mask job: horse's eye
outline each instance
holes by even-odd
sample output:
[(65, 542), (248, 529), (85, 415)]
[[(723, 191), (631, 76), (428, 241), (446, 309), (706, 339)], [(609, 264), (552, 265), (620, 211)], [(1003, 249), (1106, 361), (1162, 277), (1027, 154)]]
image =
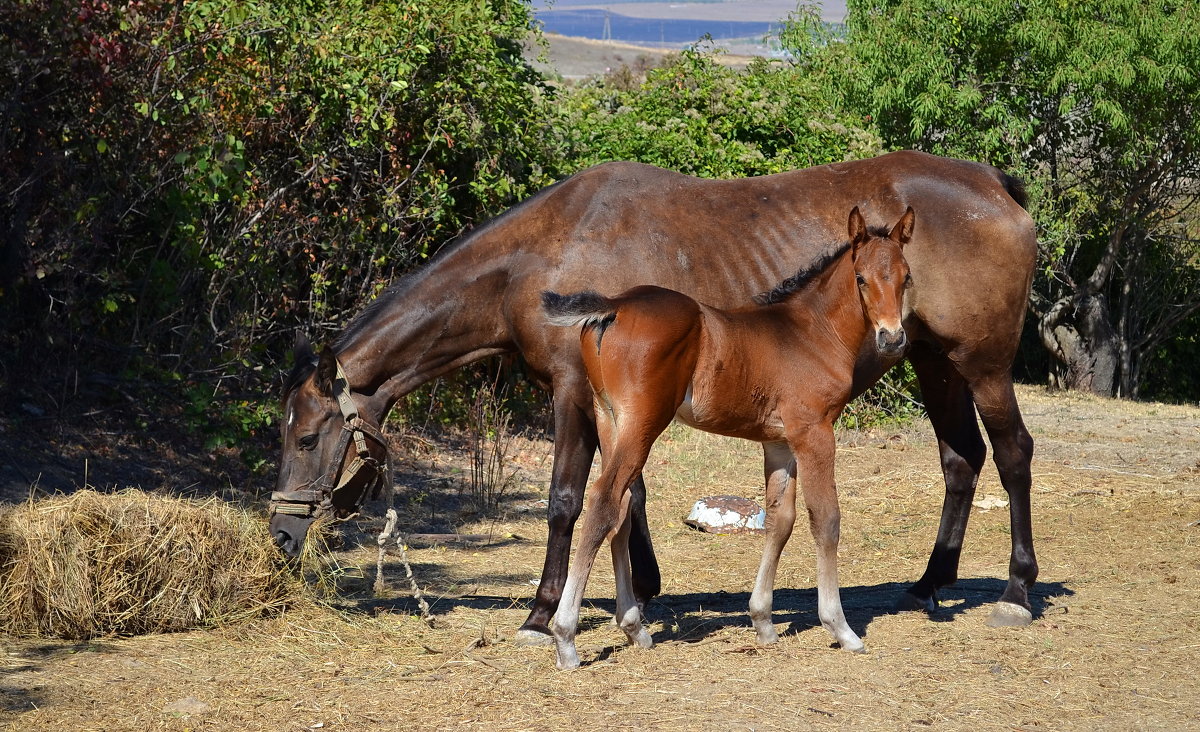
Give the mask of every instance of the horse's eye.
[(301, 449), (308, 450), (312, 450), (316, 445), (318, 441), (318, 435), (314, 434), (310, 434), (300, 438), (297, 443)]
[(904, 288), (908, 288), (912, 286), (913, 282), (911, 274), (907, 274), (904, 283)]
[(866, 281), (864, 277), (860, 274), (856, 274), (856, 280), (859, 287), (863, 287), (866, 286)]

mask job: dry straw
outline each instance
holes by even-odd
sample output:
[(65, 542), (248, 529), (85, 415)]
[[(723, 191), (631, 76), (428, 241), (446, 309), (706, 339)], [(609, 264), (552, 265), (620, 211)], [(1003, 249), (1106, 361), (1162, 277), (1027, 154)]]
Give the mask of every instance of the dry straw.
[(279, 611), (299, 598), (303, 591), (284, 565), (261, 519), (217, 500), (195, 501), (154, 495), (135, 490), (106, 495), (85, 489), (74, 494), (31, 501), (0, 511), (0, 631), (18, 635), (83, 639), (105, 634), (136, 634), (210, 627)]

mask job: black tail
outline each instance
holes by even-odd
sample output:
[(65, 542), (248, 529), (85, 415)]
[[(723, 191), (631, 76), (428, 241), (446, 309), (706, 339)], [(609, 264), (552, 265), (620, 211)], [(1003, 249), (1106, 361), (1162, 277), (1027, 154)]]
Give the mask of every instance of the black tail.
[(1024, 182), (1020, 178), (1001, 172), (1001, 182), (1008, 194), (1023, 208), (1028, 210), (1028, 196)]
[(592, 291), (585, 291), (567, 295), (546, 291), (542, 295), (542, 306), (549, 322), (554, 325), (569, 327), (583, 325), (607, 324), (615, 317), (616, 307), (613, 301)]

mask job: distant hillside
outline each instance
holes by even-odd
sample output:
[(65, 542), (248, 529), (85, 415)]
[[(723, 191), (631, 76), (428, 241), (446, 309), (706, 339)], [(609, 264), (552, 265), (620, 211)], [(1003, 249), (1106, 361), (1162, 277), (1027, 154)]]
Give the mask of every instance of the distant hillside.
[[(534, 67), (547, 74), (560, 76), (567, 80), (576, 80), (608, 72), (626, 65), (633, 66), (638, 65), (640, 60), (647, 65), (655, 65), (666, 56), (677, 51), (652, 48), (625, 43), (578, 38), (547, 33), (543, 35), (549, 44), (548, 57), (545, 61), (537, 59), (543, 50), (538, 47), (527, 48), (525, 56)], [(754, 57), (725, 54), (719, 57), (723, 63), (736, 67), (744, 67)]]

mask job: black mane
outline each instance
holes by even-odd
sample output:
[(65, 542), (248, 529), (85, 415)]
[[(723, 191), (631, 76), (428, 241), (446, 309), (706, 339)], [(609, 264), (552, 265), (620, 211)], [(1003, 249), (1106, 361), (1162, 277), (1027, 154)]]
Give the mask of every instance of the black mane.
[(428, 261), (402, 276), (383, 290), (379, 295), (354, 316), (332, 342), (332, 348), (337, 354), (364, 330), (370, 327), (379, 311), (388, 309), (407, 292), (413, 283), (428, 272), (433, 264), (458, 249), (468, 245), (477, 237), (492, 229), (516, 213), (536, 201), (548, 195), (570, 178), (549, 185), (519, 204), (513, 206), (494, 218), (469, 231), (464, 232), (440, 247)]
[[(783, 302), (796, 293), (802, 290), (813, 280), (827, 269), (850, 248), (850, 242), (842, 242), (836, 249), (828, 252), (811, 264), (801, 269), (769, 291), (756, 295), (753, 299), (758, 305), (769, 305)], [(876, 238), (886, 238), (891, 231), (885, 227), (872, 226), (868, 228), (869, 236)]]
[(769, 305), (783, 302), (796, 293), (804, 289), (810, 282), (827, 269), (850, 248), (850, 242), (844, 242), (835, 249), (826, 253), (822, 257), (781, 282), (771, 290), (755, 296), (754, 301), (761, 305)]

